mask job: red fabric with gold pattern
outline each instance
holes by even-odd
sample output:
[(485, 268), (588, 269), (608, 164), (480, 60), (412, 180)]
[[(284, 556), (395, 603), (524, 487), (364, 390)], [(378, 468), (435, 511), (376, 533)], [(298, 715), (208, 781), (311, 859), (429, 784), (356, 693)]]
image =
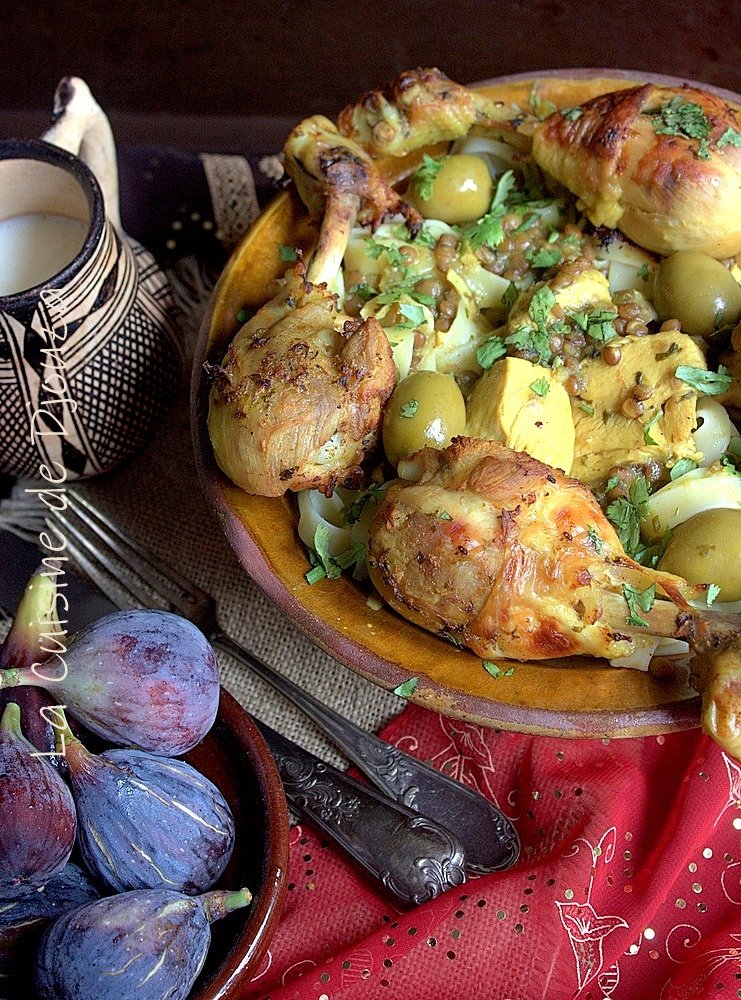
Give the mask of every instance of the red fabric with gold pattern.
[(386, 739), (486, 794), (513, 820), (522, 841), (521, 859), (510, 872), (470, 879), (464, 886), (409, 912), (399, 912), (307, 825), (293, 829), (288, 899), (282, 920), (262, 967), (245, 996), (287, 1000), (335, 1000), (339, 998), (423, 998), (515, 1000), (578, 998), (582, 1000), (684, 1000), (713, 997), (741, 997), (741, 767), (698, 731), (627, 740), (560, 740), (486, 729), (410, 706), (382, 734)]

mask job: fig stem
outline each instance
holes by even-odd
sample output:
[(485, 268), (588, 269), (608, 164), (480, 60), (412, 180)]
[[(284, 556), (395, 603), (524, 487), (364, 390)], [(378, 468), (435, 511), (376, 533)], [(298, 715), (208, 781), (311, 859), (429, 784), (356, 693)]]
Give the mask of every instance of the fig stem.
[(236, 891), (216, 890), (207, 893), (201, 896), (200, 900), (209, 923), (221, 919), (233, 911), (249, 905), (252, 900), (252, 894), (246, 887)]
[(15, 702), (8, 702), (0, 720), (0, 729), (16, 737), (22, 736), (21, 717), (20, 707)]
[(64, 710), (61, 706), (57, 706), (56, 710), (57, 718), (61, 720), (63, 724), (59, 725), (55, 723), (54, 729), (55, 743), (55, 748), (58, 753), (66, 756), (68, 750), (71, 745), (75, 745), (75, 750), (80, 753), (85, 757), (90, 757), (89, 752), (75, 735), (69, 726)]

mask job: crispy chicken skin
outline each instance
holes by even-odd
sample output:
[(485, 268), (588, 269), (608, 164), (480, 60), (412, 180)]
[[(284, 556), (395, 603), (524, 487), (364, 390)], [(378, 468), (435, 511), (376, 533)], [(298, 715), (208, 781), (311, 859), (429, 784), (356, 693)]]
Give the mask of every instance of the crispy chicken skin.
[(359, 101), (344, 108), (338, 117), (338, 126), (341, 133), (357, 142), (375, 157), (388, 156), (400, 157), (422, 146), (442, 141), (452, 141), (473, 131), (482, 130), (490, 134), (506, 131), (519, 145), (511, 110), (484, 95), (453, 82), (437, 68), (420, 68), (403, 72), (385, 89), (368, 92)]
[(220, 365), (209, 368), (213, 381), (207, 425), (218, 465), (235, 483), (250, 493), (276, 497), (290, 490), (316, 488), (330, 494), (336, 485), (358, 485), (361, 480), (359, 465), (376, 443), (382, 408), (395, 383), (395, 368), (388, 338), (375, 319), (349, 321), (337, 309), (336, 296), (304, 279), (300, 263), (288, 278), (282, 291), (239, 330)]
[[(728, 142), (717, 143), (728, 129), (739, 130), (739, 122), (734, 112), (721, 98), (691, 87), (673, 89), (650, 84), (597, 97), (583, 105), (578, 116), (554, 113), (536, 128), (533, 139), (533, 157), (539, 165), (580, 198), (580, 207), (594, 224), (620, 229), (637, 244), (662, 255), (692, 248), (719, 258), (741, 253), (741, 149)], [(699, 139), (680, 134), (658, 134), (662, 124), (658, 114), (674, 99), (700, 107), (709, 127), (706, 145), (701, 148)]]
[[(678, 636), (694, 640), (707, 629), (705, 615), (688, 606), (687, 597), (697, 596), (689, 585), (672, 575), (644, 568), (627, 557), (593, 495), (585, 486), (525, 454), (512, 451), (498, 442), (459, 437), (445, 450), (425, 449), (400, 466), (400, 473), (415, 480), (391, 485), (370, 527), (368, 550), (369, 576), (383, 598), (406, 618), (435, 633), (444, 633), (485, 657), (503, 657), (526, 661), (589, 654), (610, 659), (628, 655), (650, 635)], [(656, 584), (658, 596), (649, 612), (641, 612), (645, 625), (632, 624), (623, 589), (624, 584), (642, 591)]]

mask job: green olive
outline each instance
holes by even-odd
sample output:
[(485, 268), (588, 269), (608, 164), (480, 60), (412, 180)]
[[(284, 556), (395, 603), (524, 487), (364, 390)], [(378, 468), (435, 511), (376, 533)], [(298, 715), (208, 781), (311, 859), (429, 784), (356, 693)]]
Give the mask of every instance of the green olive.
[(662, 261), (656, 272), (653, 293), (654, 305), (661, 320), (678, 319), (683, 332), (692, 335), (709, 337), (718, 327), (736, 323), (741, 316), (741, 287), (727, 268), (716, 259), (696, 251), (680, 251)]
[(465, 403), (460, 389), (451, 375), (433, 371), (418, 371), (408, 376), (397, 385), (388, 403), (383, 420), (383, 444), (389, 461), (395, 465), (402, 459), (425, 447), (445, 448), (450, 442), (451, 438), (464, 432), (466, 421)]
[(675, 574), (694, 584), (704, 583), (713, 584), (720, 587), (718, 599), (725, 602), (741, 600), (741, 509), (711, 509), (699, 513), (675, 527), (669, 545), (659, 564), (659, 569)]
[(478, 219), (489, 211), (494, 185), (485, 159), (472, 155), (462, 154), (447, 156), (431, 181), (413, 180), (409, 197), (423, 217), (437, 219), (450, 224), (460, 224)]

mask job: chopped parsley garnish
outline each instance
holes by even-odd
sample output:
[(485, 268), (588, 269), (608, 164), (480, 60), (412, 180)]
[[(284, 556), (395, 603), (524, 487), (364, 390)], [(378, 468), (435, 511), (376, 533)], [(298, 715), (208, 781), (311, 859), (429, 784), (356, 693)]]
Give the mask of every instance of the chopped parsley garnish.
[(565, 118), (570, 121), (574, 121), (579, 119), (583, 114), (583, 109), (579, 107), (574, 107), (572, 108), (562, 109), (560, 113)]
[(622, 588), (623, 595), (626, 601), (630, 613), (627, 619), (628, 623), (632, 625), (648, 627), (649, 623), (640, 615), (639, 611), (650, 612), (653, 606), (655, 599), (655, 585), (651, 585), (642, 591), (629, 584), (625, 584)]
[(709, 584), (706, 594), (706, 603), (707, 607), (711, 607), (720, 593), (721, 588), (714, 584)]
[(547, 396), (550, 388), (550, 384), (547, 378), (543, 377), (530, 384), (529, 388), (538, 396), (544, 398)]
[(485, 245), (493, 247), (499, 245), (504, 239), (504, 232), (502, 220), (507, 210), (507, 199), (515, 184), (514, 172), (510, 169), (500, 177), (489, 211), (467, 231), (466, 236), (471, 246), (475, 248)]
[[(640, 533), (641, 521), (648, 516), (648, 485), (644, 476), (637, 476), (630, 485), (628, 498), (620, 497), (610, 504), (606, 512), (608, 519), (612, 524), (617, 533), (622, 546), (628, 555), (634, 556), (641, 544)], [(608, 492), (611, 487), (608, 482)]]
[(492, 336), (486, 339), (476, 351), (476, 358), (477, 362), (482, 369), (487, 370), (491, 367), (493, 363), (505, 355), (507, 349), (504, 340), (500, 337), (496, 336)]
[(684, 475), (698, 468), (698, 464), (694, 461), (687, 458), (683, 458), (676, 462), (670, 471), (670, 480), (674, 481), (680, 478)]
[(675, 96), (660, 110), (651, 114), (654, 131), (659, 135), (667, 135), (678, 136), (699, 141), (697, 156), (702, 159), (709, 159), (710, 155), (709, 146), (709, 137), (711, 130), (711, 125), (701, 106), (694, 102), (686, 101), (680, 96)]
[(411, 399), (404, 403), (400, 408), (400, 416), (403, 418), (414, 418), (419, 406), (419, 401), (415, 399)]
[(563, 253), (559, 248), (542, 246), (534, 250), (527, 251), (525, 255), (527, 259), (533, 267), (542, 268), (547, 268), (560, 263), (563, 257)]
[(444, 164), (444, 158), (434, 158), (425, 153), (423, 156), (422, 163), (415, 173), (413, 179), (418, 193), (422, 200), (427, 201), (432, 197), (434, 181)]
[(718, 139), (715, 145), (719, 149), (729, 146), (737, 147), (741, 147), (741, 131), (729, 127)]
[(647, 423), (643, 425), (643, 438), (644, 444), (651, 446), (656, 446), (657, 442), (651, 437), (651, 429), (663, 415), (663, 411), (660, 407), (656, 413)]
[(400, 697), (408, 699), (415, 690), (419, 683), (419, 677), (415, 676), (402, 683), (393, 689), (393, 693)]
[(297, 255), (295, 249), (288, 245), (281, 244), (279, 247), (279, 252), (280, 260), (286, 262), (295, 262), (297, 259)]
[(702, 394), (711, 396), (724, 394), (730, 388), (733, 380), (731, 375), (724, 366), (720, 365), (717, 373), (712, 371), (689, 366), (683, 365), (676, 368), (675, 376)]
[(495, 679), (512, 676), (515, 672), (514, 666), (511, 666), (506, 669), (503, 669), (493, 662), (485, 659), (482, 660), (482, 664), (487, 673)]

